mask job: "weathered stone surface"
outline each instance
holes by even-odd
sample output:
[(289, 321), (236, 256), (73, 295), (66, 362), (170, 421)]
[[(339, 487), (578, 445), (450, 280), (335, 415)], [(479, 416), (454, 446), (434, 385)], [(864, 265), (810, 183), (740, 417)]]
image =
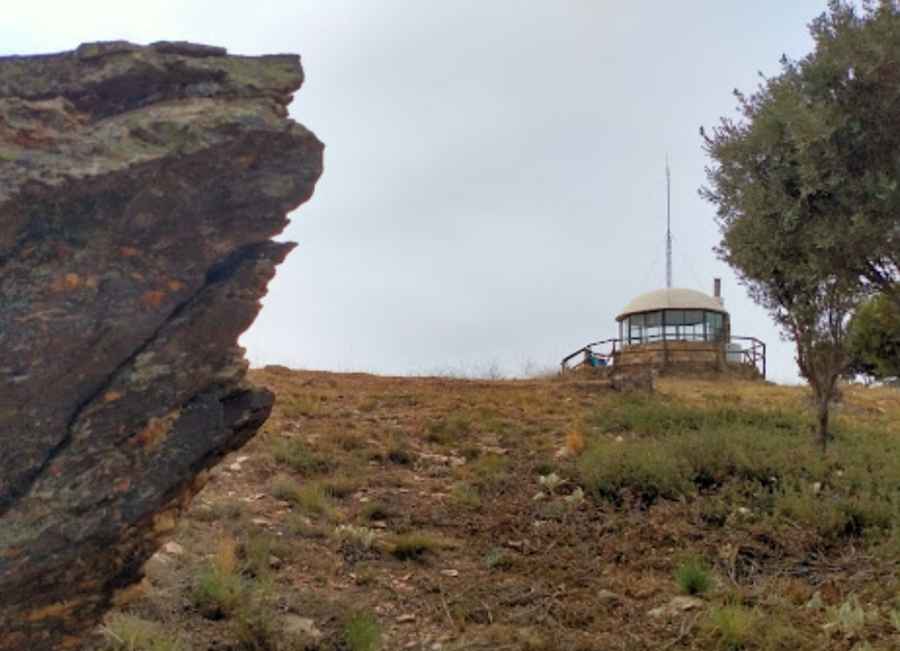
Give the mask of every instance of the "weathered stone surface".
[(293, 245), (270, 241), (286, 225), (286, 213), (310, 197), (321, 170), (322, 145), (311, 132), (287, 118), (286, 106), (303, 80), (298, 56), (230, 57), (220, 48), (184, 43), (159, 43), (146, 47), (116, 41), (83, 45), (73, 52), (45, 56), (0, 58), (0, 559), (0, 650), (76, 648), (120, 589), (140, 579), (142, 563), (165, 541), (179, 511), (202, 484), (205, 469), (250, 438), (268, 415), (273, 397), (244, 382), (246, 363), (236, 340), (255, 318), (269, 278)]

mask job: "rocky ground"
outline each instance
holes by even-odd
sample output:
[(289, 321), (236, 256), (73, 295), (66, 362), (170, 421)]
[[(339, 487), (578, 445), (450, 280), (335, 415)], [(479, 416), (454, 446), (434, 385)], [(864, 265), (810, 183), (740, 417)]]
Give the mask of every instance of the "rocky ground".
[(173, 650), (459, 650), (820, 649), (881, 651), (900, 648), (899, 539), (897, 525), (900, 473), (892, 477), (900, 441), (900, 395), (897, 390), (848, 388), (838, 411), (835, 445), (825, 458), (812, 446), (802, 389), (739, 381), (661, 380), (653, 396), (619, 394), (592, 380), (473, 381), (444, 378), (397, 378), (267, 368), (251, 372), (252, 379), (278, 395), (274, 414), (255, 441), (220, 465), (167, 546), (149, 561), (146, 581), (97, 633), (95, 649)]

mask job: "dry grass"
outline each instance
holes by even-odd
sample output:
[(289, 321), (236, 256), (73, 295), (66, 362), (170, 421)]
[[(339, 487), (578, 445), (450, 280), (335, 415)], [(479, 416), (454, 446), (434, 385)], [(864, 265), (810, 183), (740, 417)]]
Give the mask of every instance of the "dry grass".
[[(184, 559), (151, 568), (148, 596), (135, 605), (141, 618), (190, 648), (268, 649), (430, 649), (438, 641), (445, 651), (509, 650), (584, 651), (601, 648), (838, 651), (900, 648), (900, 632), (891, 621), (900, 587), (895, 571), (900, 554), (897, 506), (900, 496), (900, 392), (847, 386), (835, 417), (836, 443), (824, 459), (812, 445), (805, 390), (762, 383), (661, 378), (658, 393), (649, 400), (610, 392), (588, 380), (466, 381), (443, 378), (392, 378), (268, 369), (251, 374), (280, 397), (262, 434), (241, 453), (250, 456), (239, 473), (223, 464), (188, 516), (176, 539), (187, 549)], [(219, 604), (221, 620), (204, 619), (201, 609), (186, 608), (203, 571), (222, 583), (206, 601)], [(704, 607), (665, 619), (647, 615), (683, 592), (703, 592)], [(287, 617), (309, 618), (321, 634), (281, 630)], [(231, 550), (210, 550), (210, 542), (233, 535)], [(696, 568), (680, 562), (700, 558)], [(861, 626), (856, 605), (866, 613)]]

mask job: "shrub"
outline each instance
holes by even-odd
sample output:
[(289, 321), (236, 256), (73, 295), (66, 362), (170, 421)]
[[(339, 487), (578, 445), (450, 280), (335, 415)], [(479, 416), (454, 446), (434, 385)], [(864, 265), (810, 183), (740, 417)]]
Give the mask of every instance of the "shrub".
[(312, 515), (322, 515), (330, 517), (334, 514), (334, 507), (329, 496), (329, 492), (324, 485), (318, 482), (307, 482), (300, 489), (297, 494), (294, 503), (305, 512)]
[(360, 512), (360, 516), (363, 520), (370, 521), (388, 520), (393, 514), (388, 506), (381, 502), (369, 502), (364, 505)]
[(367, 527), (348, 525), (339, 525), (335, 531), (335, 537), (343, 543), (352, 545), (364, 550), (370, 550), (375, 540), (375, 531)]
[(315, 481), (306, 482), (301, 484), (286, 476), (278, 476), (273, 482), (272, 493), (274, 497), (291, 503), (310, 515), (324, 515), (330, 517), (334, 514), (334, 507), (331, 501), (329, 492), (325, 484)]
[(388, 448), (387, 457), (390, 462), (399, 465), (411, 465), (414, 460), (413, 454), (405, 437), (400, 435), (394, 435), (391, 439)]
[(827, 613), (829, 621), (825, 629), (836, 629), (847, 637), (857, 636), (866, 628), (868, 621), (875, 621), (879, 618), (877, 611), (867, 612), (860, 603), (856, 595), (852, 594), (842, 603), (836, 607), (829, 608)]
[(426, 428), (426, 440), (443, 445), (457, 444), (466, 438), (472, 430), (472, 421), (467, 415), (456, 413), (444, 418), (431, 421)]
[(378, 651), (381, 647), (381, 640), (382, 634), (380, 624), (373, 614), (366, 612), (357, 612), (350, 616), (344, 627), (343, 634), (344, 641), (350, 651)]
[(418, 560), (422, 558), (426, 552), (434, 552), (440, 544), (433, 537), (420, 533), (411, 533), (396, 536), (391, 542), (389, 547), (391, 555), (400, 560)]
[(620, 501), (622, 490), (629, 489), (633, 491), (645, 502), (650, 503), (661, 497), (673, 499), (690, 491), (689, 470), (686, 463), (671, 452), (670, 448), (663, 442), (648, 439), (634, 442), (597, 441), (589, 447), (579, 460), (578, 469), (582, 482), (589, 493), (616, 502)]
[(214, 556), (200, 570), (195, 578), (191, 599), (194, 606), (208, 619), (218, 619), (231, 616), (235, 611), (245, 596), (245, 585), (238, 571), (236, 548), (233, 538), (226, 538), (219, 545)]
[(344, 451), (349, 452), (360, 449), (365, 448), (365, 440), (361, 435), (351, 432), (340, 432), (332, 436), (333, 442)]
[(281, 629), (277, 617), (277, 610), (269, 600), (269, 587), (259, 587), (247, 596), (235, 612), (231, 625), (242, 651), (274, 651), (280, 648), (279, 643), (281, 635)]
[(271, 494), (277, 499), (289, 502), (294, 502), (298, 499), (298, 495), (300, 490), (300, 484), (295, 480), (285, 475), (277, 475), (272, 483)]
[(483, 559), (484, 565), (489, 569), (497, 569), (501, 570), (510, 569), (514, 564), (514, 559), (507, 551), (499, 547), (494, 547), (487, 552)]
[(167, 633), (159, 623), (142, 619), (134, 615), (122, 613), (113, 614), (103, 629), (103, 633), (106, 640), (105, 649), (109, 651), (186, 651), (186, 646), (177, 638)]
[(570, 455), (577, 456), (583, 452), (586, 444), (583, 432), (579, 429), (575, 428), (570, 430), (566, 435), (565, 442), (565, 448)]
[(450, 500), (456, 505), (463, 508), (475, 511), (480, 510), (482, 506), (481, 496), (477, 488), (466, 482), (456, 482), (453, 486), (450, 492)]
[(272, 444), (272, 453), (275, 461), (287, 466), (301, 475), (306, 476), (330, 472), (334, 467), (334, 463), (326, 458), (311, 451), (304, 441), (293, 438), (279, 438)]
[(288, 418), (299, 418), (303, 416), (312, 417), (319, 415), (322, 410), (322, 405), (323, 399), (317, 396), (307, 394), (293, 395), (288, 394), (286, 395), (282, 394), (278, 398), (276, 405)]
[(758, 613), (743, 606), (733, 604), (714, 608), (710, 612), (706, 625), (706, 629), (722, 651), (740, 651), (747, 648), (755, 639), (764, 635), (764, 630)]
[(678, 565), (674, 573), (675, 580), (680, 590), (686, 594), (691, 595), (703, 594), (711, 587), (712, 579), (710, 571), (706, 563), (701, 559), (697, 557), (693, 557), (687, 559)]
[(342, 499), (351, 495), (359, 489), (362, 484), (360, 477), (353, 477), (343, 473), (322, 482), (322, 485), (328, 495), (338, 499)]
[(507, 457), (495, 454), (487, 454), (470, 464), (468, 468), (472, 484), (481, 490), (497, 490), (503, 487), (510, 479), (510, 463)]

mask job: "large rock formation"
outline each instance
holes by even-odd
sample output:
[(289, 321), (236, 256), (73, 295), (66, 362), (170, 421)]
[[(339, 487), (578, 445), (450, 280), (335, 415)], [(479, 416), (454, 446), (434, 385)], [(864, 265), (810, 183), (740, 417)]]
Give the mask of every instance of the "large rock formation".
[(146, 47), (119, 42), (90, 44), (60, 55), (0, 58), (0, 600), (0, 650), (73, 648), (106, 610), (116, 592), (140, 578), (142, 564), (173, 528), (176, 515), (203, 483), (204, 470), (249, 439), (269, 414), (273, 396), (244, 382), (246, 363), (236, 340), (255, 318), (268, 281), (293, 245), (270, 241), (286, 225), (286, 213), (310, 197), (321, 170), (322, 145), (310, 131), (288, 119), (286, 107), (303, 80), (298, 56), (228, 57), (223, 49), (185, 43), (159, 43)]

